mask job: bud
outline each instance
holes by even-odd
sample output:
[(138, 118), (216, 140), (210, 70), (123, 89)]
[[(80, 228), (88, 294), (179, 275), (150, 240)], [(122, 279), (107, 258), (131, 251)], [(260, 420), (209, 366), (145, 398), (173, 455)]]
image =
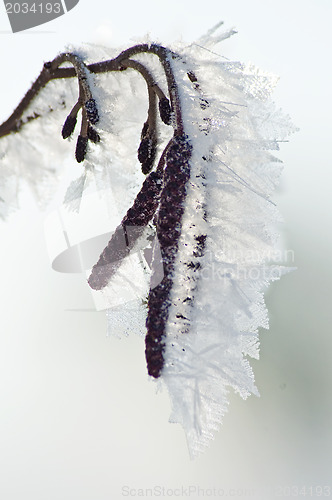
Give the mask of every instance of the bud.
[(141, 139), (142, 139), (147, 135), (149, 127), (149, 125), (148, 121), (146, 121), (143, 126), (141, 133)]
[(76, 116), (68, 115), (63, 126), (62, 131), (62, 137), (65, 139), (67, 139), (73, 132), (75, 128), (77, 120), (77, 118)]
[(170, 104), (168, 99), (166, 97), (159, 100), (159, 111), (161, 120), (167, 125), (170, 125), (172, 121), (172, 112)]
[(195, 74), (191, 71), (190, 70), (187, 74), (187, 75), (191, 82), (197, 82), (197, 78)]
[(156, 141), (148, 136), (143, 138), (138, 149), (138, 160), (140, 161), (143, 174), (145, 175), (149, 173), (153, 166), (154, 161), (156, 154)]
[(88, 119), (92, 124), (96, 124), (99, 120), (99, 115), (98, 110), (95, 99), (92, 98), (85, 102), (85, 107), (87, 114)]
[(86, 155), (88, 138), (81, 135), (79, 135), (77, 141), (76, 149), (75, 154), (76, 159), (79, 163), (83, 161)]
[(96, 130), (89, 124), (87, 133), (88, 139), (95, 143), (100, 142), (100, 137)]

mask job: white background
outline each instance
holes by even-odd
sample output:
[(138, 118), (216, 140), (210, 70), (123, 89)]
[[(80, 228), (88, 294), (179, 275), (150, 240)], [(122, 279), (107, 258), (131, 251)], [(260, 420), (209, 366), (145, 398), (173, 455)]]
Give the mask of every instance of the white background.
[[(137, 336), (120, 340), (106, 337), (106, 314), (92, 312), (92, 301), (83, 276), (55, 273), (49, 264), (43, 231), (43, 216), (28, 196), (24, 198), (21, 210), (0, 224), (1, 313), (0, 318), (0, 496), (5, 500), (100, 500), (124, 498), (125, 487), (136, 488), (164, 487), (175, 495), (180, 487), (222, 488), (235, 498), (271, 498), (288, 496), (286, 486), (307, 487), (308, 498), (318, 496), (317, 486), (331, 486), (332, 441), (331, 356), (332, 209), (331, 196), (332, 167), (331, 156), (331, 0), (211, 0), (97, 1), (81, 0), (72, 11), (55, 21), (26, 32), (11, 34), (4, 6), (0, 4), (0, 122), (7, 118), (38, 74), (44, 61), (49, 60), (68, 43), (95, 42), (115, 46), (132, 44), (134, 39), (147, 33), (165, 44), (181, 37), (190, 43), (221, 19), (228, 28), (235, 26), (239, 33), (219, 47), (223, 55), (255, 64), (281, 76), (274, 98), (300, 129), (280, 150), (285, 169), (279, 193), (275, 196), (285, 220), (283, 230), (287, 248), (294, 252), (297, 269), (272, 287), (266, 299), (271, 319), (270, 332), (261, 331), (261, 360), (252, 362), (261, 397), (243, 401), (233, 395), (223, 426), (208, 450), (196, 461), (189, 460), (183, 432), (180, 426), (167, 423), (170, 410), (167, 393), (157, 394), (146, 373), (143, 340)], [(202, 492), (192, 493), (191, 498), (202, 498)], [(139, 490), (132, 490), (130, 498), (137, 496)]]

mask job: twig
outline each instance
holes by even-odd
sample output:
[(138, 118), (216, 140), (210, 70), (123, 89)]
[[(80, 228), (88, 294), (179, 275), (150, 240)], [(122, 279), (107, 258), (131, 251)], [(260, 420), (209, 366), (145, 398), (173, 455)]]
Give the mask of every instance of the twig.
[[(174, 278), (174, 268), (182, 226), (182, 220), (188, 182), (190, 178), (190, 165), (192, 146), (184, 131), (181, 101), (172, 63), (179, 56), (163, 46), (152, 44), (140, 44), (121, 52), (115, 59), (86, 66), (78, 55), (67, 53), (61, 54), (52, 61), (47, 63), (37, 79), (8, 120), (0, 126), (0, 137), (14, 131), (15, 125), (32, 100), (46, 83), (53, 79), (77, 76), (79, 84), (79, 100), (68, 115), (69, 124), (63, 135), (68, 137), (75, 124), (78, 110), (82, 107), (82, 123), (76, 149), (76, 159), (82, 162), (86, 152), (89, 124), (98, 122), (98, 112), (89, 84), (89, 73), (102, 73), (112, 71), (121, 71), (130, 68), (139, 72), (147, 83), (149, 99), (148, 117), (142, 131), (142, 140), (139, 153), (144, 173), (148, 173), (152, 167), (155, 155), (156, 137), (156, 100), (158, 96), (160, 114), (163, 121), (174, 126), (174, 135), (161, 157), (156, 171), (150, 173), (144, 182), (141, 190), (94, 267), (89, 279), (90, 286), (98, 290), (104, 288), (122, 261), (129, 253), (149, 222), (157, 211), (156, 228), (161, 251), (164, 276), (161, 282), (156, 287), (149, 289), (146, 346), (146, 356), (149, 374), (156, 378), (159, 377), (164, 364), (165, 330), (171, 303), (170, 296)], [(165, 74), (170, 102), (145, 66), (131, 57), (147, 52), (159, 58)], [(202, 234), (196, 243), (203, 253), (205, 240)], [(70, 62), (75, 68), (59, 68), (66, 61)], [(195, 75), (188, 75), (192, 82), (196, 82)], [(127, 233), (130, 226), (132, 235)], [(194, 87), (199, 90), (198, 83)]]
[[(71, 78), (81, 73), (81, 80), (83, 87), (84, 77), (87, 69), (91, 73), (96, 74), (115, 71), (123, 71), (123, 62), (140, 53), (151, 53), (158, 56), (163, 66), (166, 76), (171, 103), (171, 107), (175, 112), (175, 123), (176, 133), (181, 135), (183, 132), (183, 124), (178, 90), (171, 63), (172, 58), (177, 56), (173, 52), (162, 46), (154, 44), (150, 45), (146, 44), (140, 44), (132, 47), (120, 53), (116, 58), (88, 65), (83, 68), (79, 57), (73, 54), (66, 53), (58, 55), (53, 61), (45, 63), (41, 73), (8, 119), (0, 125), (0, 137), (7, 135), (18, 130), (16, 125), (24, 112), (43, 87), (50, 81), (54, 79)], [(157, 94), (160, 100), (166, 97), (158, 85), (154, 82), (153, 87)], [(74, 65), (74, 68), (63, 68), (59, 67), (64, 61), (69, 61)], [(89, 88), (84, 87), (84, 92), (89, 96)]]

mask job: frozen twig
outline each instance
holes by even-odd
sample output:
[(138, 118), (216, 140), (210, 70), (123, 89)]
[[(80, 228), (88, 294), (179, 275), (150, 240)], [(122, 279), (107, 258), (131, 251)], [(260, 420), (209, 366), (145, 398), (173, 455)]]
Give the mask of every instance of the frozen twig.
[[(84, 161), (89, 141), (106, 141), (95, 153), (92, 149), (87, 168), (96, 160), (95, 177), (103, 189), (105, 179), (116, 178), (114, 195), (124, 211), (128, 205), (120, 199), (127, 188), (136, 182), (138, 194), (92, 269), (88, 282), (93, 289), (100, 291), (108, 285), (107, 298), (131, 284), (134, 294), (146, 301), (145, 275), (143, 289), (138, 291), (139, 270), (133, 269), (133, 276), (126, 275), (126, 258), (139, 247), (148, 227), (155, 230), (151, 264), (152, 275), (147, 305), (145, 352), (149, 374), (155, 378), (161, 377), (168, 389), (172, 403), (171, 421), (182, 423), (187, 435), (191, 455), (199, 453), (211, 438), (228, 407), (227, 394), (230, 386), (244, 398), (251, 394), (258, 394), (247, 356), (258, 357), (258, 327), (269, 327), (262, 294), (267, 284), (281, 276), (283, 267), (269, 265), (275, 239), (274, 225), (277, 215), (271, 195), (280, 174), (279, 162), (270, 152), (294, 130), (288, 118), (275, 111), (269, 97), (274, 81), (236, 61), (223, 62), (213, 48), (214, 44), (232, 35), (234, 29), (218, 35), (219, 24), (199, 40), (203, 50), (197, 50), (197, 43), (184, 47), (177, 53), (158, 44), (142, 43), (124, 50), (112, 59), (86, 65), (80, 56), (66, 52), (44, 65), (42, 72), (7, 121), (0, 125), (0, 137), (15, 133), (56, 108), (54, 104), (30, 107), (32, 101), (50, 80), (78, 77), (79, 94), (62, 128), (63, 139), (72, 136), (80, 111), (82, 119), (76, 150), (77, 161)], [(18, 138), (4, 140), (4, 172), (18, 177), (26, 169), (35, 183), (34, 167), (42, 157), (48, 158), (48, 144), (41, 144), (45, 132), (52, 131), (51, 120), (45, 120), (46, 126), (34, 135), (22, 133)], [(128, 171), (134, 174), (131, 152), (138, 130), (133, 122), (147, 108), (139, 105), (132, 110), (141, 91), (131, 76), (134, 71), (142, 76), (147, 86), (148, 110), (141, 132), (138, 156), (145, 179), (141, 188)], [(109, 97), (97, 89), (94, 97), (93, 75), (110, 72), (124, 72), (130, 83), (114, 77), (116, 84)], [(125, 128), (114, 117), (109, 128), (107, 120), (110, 109), (123, 114), (129, 126)], [(101, 123), (105, 133), (101, 138), (96, 127), (104, 102), (106, 112)], [(30, 162), (28, 170), (19, 153), (28, 148)], [(167, 140), (160, 120), (172, 128), (173, 136)], [(128, 102), (117, 98), (124, 88), (128, 94)], [(56, 140), (52, 151), (60, 151)], [(109, 152), (112, 148), (112, 160), (108, 166)], [(74, 67), (62, 67), (66, 61)], [(129, 137), (129, 148), (124, 148)]]
[[(132, 47), (122, 52), (113, 59), (92, 64), (85, 66), (82, 60), (74, 54), (66, 53), (61, 54), (52, 61), (44, 63), (42, 71), (23, 98), (10, 117), (0, 125), (0, 137), (4, 136), (17, 131), (17, 124), (25, 111), (44, 86), (50, 81), (56, 79), (63, 79), (78, 76), (82, 90), (81, 95), (85, 95), (87, 102), (93, 97), (86, 77), (88, 72), (95, 74), (105, 73), (115, 71), (122, 71), (125, 69), (127, 60), (127, 67), (132, 67), (138, 70), (147, 81), (148, 85), (152, 86), (161, 101), (165, 99), (165, 95), (159, 87), (150, 77), (147, 70), (143, 70), (143, 65), (135, 61), (128, 62), (129, 58), (141, 53), (152, 53), (157, 55), (161, 61), (165, 71), (171, 100), (177, 116), (176, 127), (180, 134), (183, 128), (176, 81), (171, 68), (170, 58), (176, 56), (173, 52), (166, 48), (159, 45), (140, 44)], [(71, 62), (75, 68), (61, 68), (60, 65), (66, 61)]]

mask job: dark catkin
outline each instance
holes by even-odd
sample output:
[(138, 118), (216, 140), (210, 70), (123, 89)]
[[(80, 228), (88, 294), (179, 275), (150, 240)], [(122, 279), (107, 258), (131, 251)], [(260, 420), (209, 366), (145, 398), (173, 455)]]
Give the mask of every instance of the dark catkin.
[(141, 139), (143, 139), (148, 133), (149, 127), (149, 123), (147, 120), (143, 125), (141, 133)]
[(95, 143), (101, 142), (100, 141), (100, 137), (96, 130), (89, 124), (88, 127), (87, 135), (88, 139)]
[(184, 210), (184, 205), (186, 194), (186, 186), (190, 176), (190, 160), (192, 148), (186, 135), (175, 136), (166, 156), (166, 166), (163, 181), (163, 188), (161, 192), (157, 223), (157, 234), (162, 257), (164, 276), (161, 282), (150, 291), (148, 299), (147, 332), (145, 341), (146, 345), (145, 351), (148, 371), (149, 375), (158, 378), (164, 365), (165, 335), (166, 324), (168, 319), (168, 312), (170, 304), (170, 294), (173, 283), (174, 264), (177, 252), (179, 239), (181, 232), (181, 223)]
[(106, 286), (118, 268), (124, 258), (128, 255), (138, 239), (143, 233), (145, 228), (152, 218), (157, 209), (159, 202), (162, 183), (162, 171), (151, 172), (144, 182), (132, 206), (127, 212), (120, 225), (118, 226), (108, 244), (101, 254), (97, 263), (93, 268), (90, 276), (88, 282), (91, 287), (96, 290), (100, 290)]
[(89, 100), (85, 102), (85, 107), (87, 114), (88, 121), (93, 124), (94, 124), (98, 123), (99, 119), (99, 114), (97, 106), (95, 99), (91, 98)]
[(69, 115), (66, 119), (62, 129), (62, 135), (63, 139), (66, 139), (71, 136), (75, 128), (77, 120), (77, 118), (78, 117)]
[(173, 115), (169, 101), (166, 97), (159, 100), (159, 112), (161, 120), (167, 125), (170, 125), (172, 122)]
[(87, 148), (88, 138), (81, 135), (79, 135), (77, 141), (75, 155), (77, 162), (82, 162), (85, 158), (87, 150)]
[(141, 168), (144, 175), (147, 175), (151, 170), (153, 166), (156, 155), (156, 140), (148, 136), (147, 136), (142, 139), (138, 149), (138, 159), (141, 164)]

